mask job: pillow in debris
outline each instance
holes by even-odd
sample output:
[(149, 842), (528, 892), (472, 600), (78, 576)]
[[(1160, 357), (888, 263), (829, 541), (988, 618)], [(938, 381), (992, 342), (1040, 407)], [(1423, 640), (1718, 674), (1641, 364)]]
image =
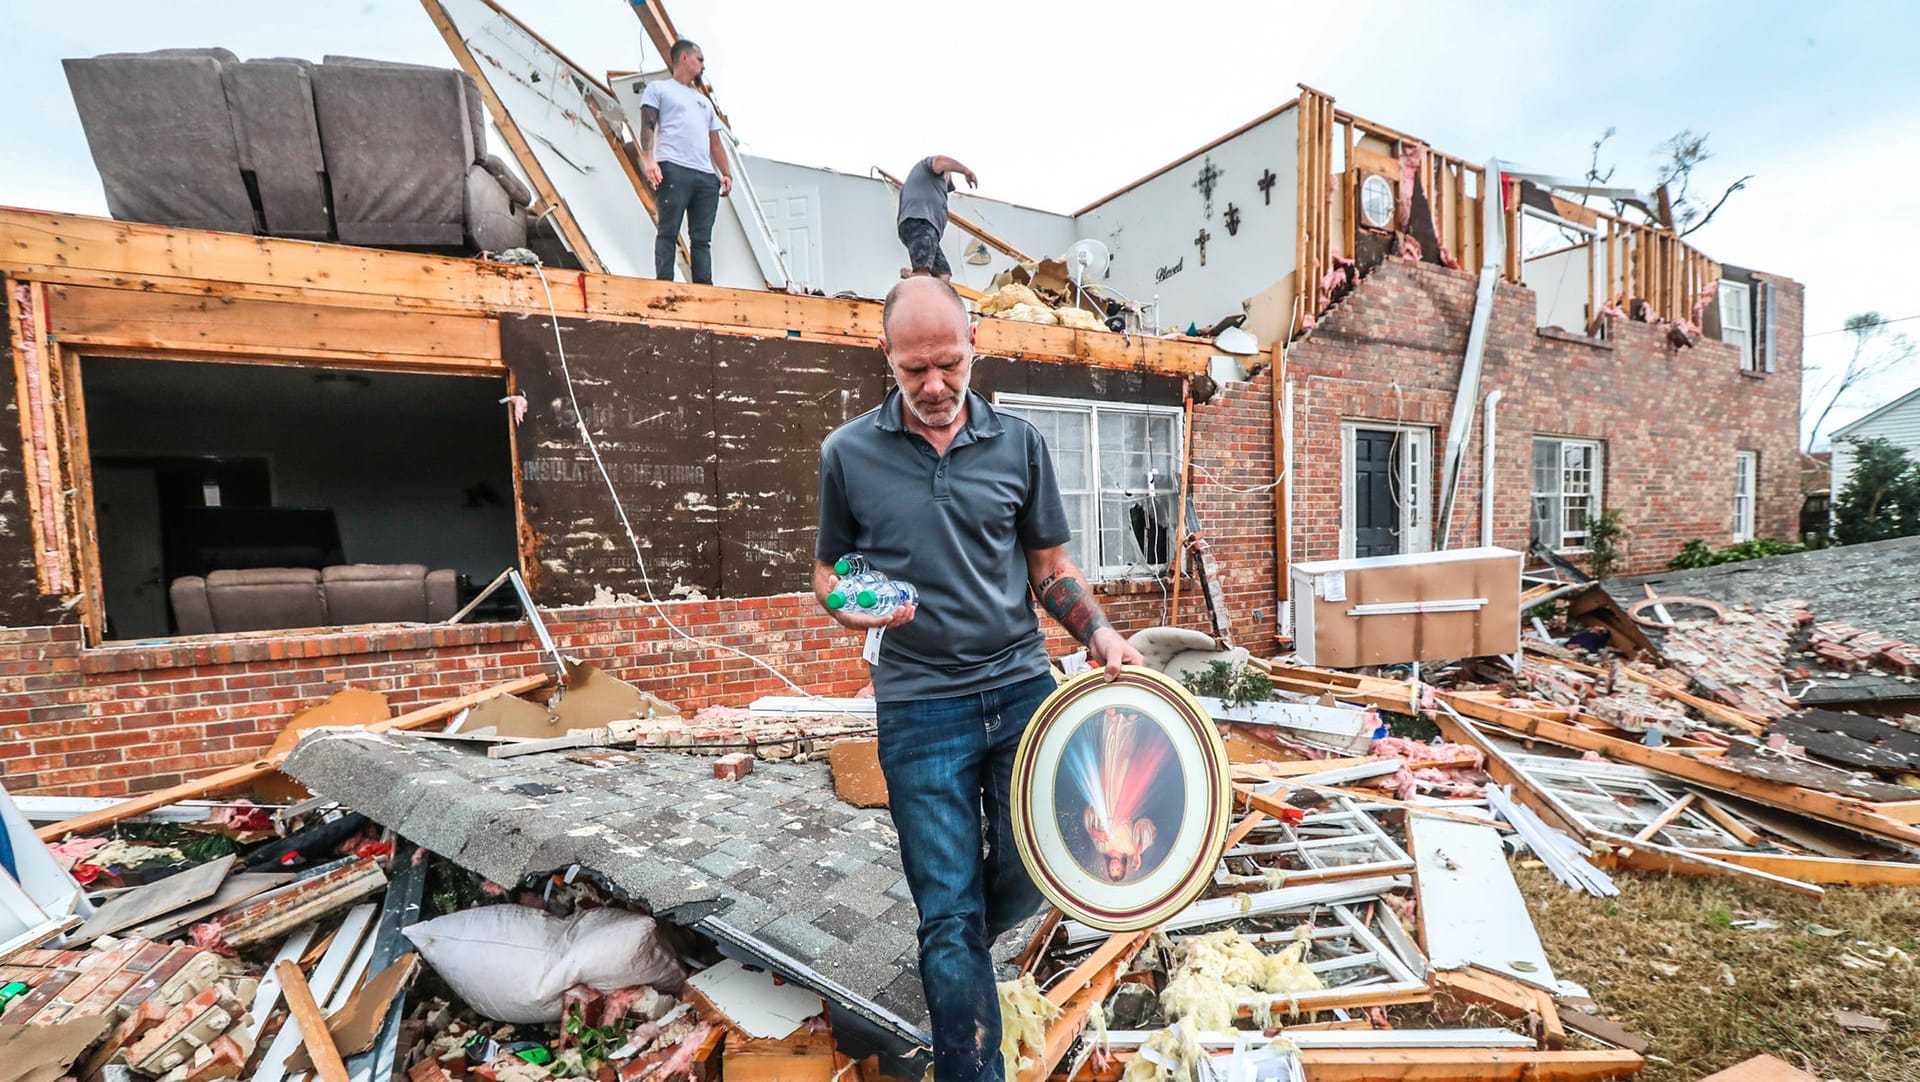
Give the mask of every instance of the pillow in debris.
[(550, 1023), (560, 1021), (564, 991), (582, 982), (604, 993), (643, 984), (676, 994), (684, 984), (685, 971), (660, 938), (653, 917), (612, 908), (581, 911), (564, 920), (525, 906), (504, 904), (469, 909), (403, 928), (403, 933), (416, 945), (427, 962), (461, 998), (487, 1019), (512, 1023)]
[(1108, 330), (1104, 321), (1086, 309), (1072, 306), (1063, 306), (1054, 310), (1054, 314), (1061, 325), (1083, 330), (1104, 331)]
[(984, 315), (996, 315), (1016, 306), (1024, 304), (1039, 307), (1046, 307), (1038, 296), (1026, 285), (1014, 283), (1002, 287), (987, 297), (979, 303), (979, 311)]
[(1052, 309), (1044, 305), (1035, 305), (1022, 303), (1000, 312), (998, 317), (1007, 320), (1052, 325), (1061, 322)]

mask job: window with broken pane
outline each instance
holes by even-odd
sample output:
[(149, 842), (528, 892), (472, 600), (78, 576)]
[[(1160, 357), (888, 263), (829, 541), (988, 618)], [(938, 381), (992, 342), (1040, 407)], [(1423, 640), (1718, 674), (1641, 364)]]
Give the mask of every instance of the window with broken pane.
[(1019, 395), (1000, 395), (997, 399), (998, 408), (1032, 422), (1047, 442), (1074, 536), (1068, 554), (1096, 580), (1162, 572), (1168, 563), (1177, 524), (1178, 470), (1182, 415), (1177, 407), (1121, 405)]
[(1581, 551), (1586, 547), (1588, 522), (1601, 512), (1602, 460), (1600, 443), (1593, 441), (1537, 437), (1533, 442), (1533, 481), (1531, 534), (1534, 540), (1557, 550)]

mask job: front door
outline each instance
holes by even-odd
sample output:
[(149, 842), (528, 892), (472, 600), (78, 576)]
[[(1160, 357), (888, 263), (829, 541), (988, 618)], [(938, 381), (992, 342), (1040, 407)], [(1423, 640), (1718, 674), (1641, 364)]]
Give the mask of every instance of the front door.
[(1398, 433), (1391, 430), (1355, 429), (1353, 435), (1352, 483), (1354, 540), (1353, 555), (1359, 557), (1395, 555), (1401, 552), (1401, 502), (1396, 491)]

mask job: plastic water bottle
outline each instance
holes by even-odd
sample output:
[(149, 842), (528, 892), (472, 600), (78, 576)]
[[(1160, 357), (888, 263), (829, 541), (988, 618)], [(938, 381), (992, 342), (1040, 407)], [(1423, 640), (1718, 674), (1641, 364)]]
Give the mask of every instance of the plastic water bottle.
[[(917, 604), (917, 591), (911, 584), (881, 577), (866, 580), (860, 589), (838, 606), (843, 612), (884, 617), (889, 616), (906, 604)], [(829, 595), (829, 607), (833, 607), (833, 596)]]
[(843, 578), (853, 575), (865, 575), (871, 571), (870, 565), (863, 554), (855, 552), (846, 554), (835, 561), (833, 568), (835, 575)]
[[(858, 611), (859, 598), (865, 596), (871, 599), (875, 596), (873, 588), (886, 579), (878, 573), (863, 569), (857, 572), (845, 573), (836, 572), (840, 577), (826, 599), (827, 608), (835, 610), (850, 609)], [(836, 570), (844, 561), (836, 562)]]

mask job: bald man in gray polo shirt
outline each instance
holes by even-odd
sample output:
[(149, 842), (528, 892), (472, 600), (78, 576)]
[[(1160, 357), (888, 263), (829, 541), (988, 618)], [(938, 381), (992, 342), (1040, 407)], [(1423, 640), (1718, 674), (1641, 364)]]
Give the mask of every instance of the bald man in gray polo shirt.
[[(1009, 808), (1012, 761), (1033, 710), (1055, 687), (1032, 603), (1034, 596), (1113, 675), (1142, 659), (1107, 622), (1081, 571), (1065, 553), (1071, 536), (1047, 447), (1036, 429), (967, 389), (974, 355), (973, 330), (958, 294), (937, 278), (903, 279), (885, 299), (881, 344), (897, 386), (879, 407), (844, 424), (822, 443), (814, 592), (823, 605), (836, 580), (831, 563), (844, 552), (863, 552), (877, 570), (916, 585), (921, 601), (883, 618), (827, 610), (851, 630), (886, 628), (872, 672), (878, 709), (879, 755), (910, 889), (918, 909), (921, 978), (933, 1024), (935, 1082), (1001, 1082), (1000, 1019), (989, 945), (1038, 908), (1043, 900), (1027, 875), (1012, 838)], [(987, 821), (985, 855), (980, 844), (982, 813)]]

